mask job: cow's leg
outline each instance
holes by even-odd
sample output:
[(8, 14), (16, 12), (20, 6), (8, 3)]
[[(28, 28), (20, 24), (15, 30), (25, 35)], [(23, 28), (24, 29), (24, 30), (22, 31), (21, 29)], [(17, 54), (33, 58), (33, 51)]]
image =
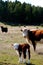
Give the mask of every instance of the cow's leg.
[(33, 46), (35, 52), (36, 49), (36, 44), (33, 40), (32, 43)]
[(24, 63), (26, 63), (26, 50), (23, 50), (23, 59), (24, 57), (23, 62)]
[(17, 62), (22, 63), (23, 62), (22, 55), (21, 51), (20, 53), (19, 51), (19, 61)]
[(30, 48), (28, 51), (28, 59), (30, 59)]
[(30, 48), (28, 48), (27, 52), (28, 64), (30, 64)]

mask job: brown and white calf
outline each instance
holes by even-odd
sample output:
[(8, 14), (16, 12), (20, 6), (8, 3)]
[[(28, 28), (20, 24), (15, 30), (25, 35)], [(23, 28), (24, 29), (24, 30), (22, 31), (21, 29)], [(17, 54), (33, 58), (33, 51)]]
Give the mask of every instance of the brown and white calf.
[(35, 52), (36, 49), (36, 41), (41, 41), (39, 40), (43, 39), (43, 30), (32, 30), (32, 31), (27, 29), (23, 29), (23, 31), (21, 28), (22, 34), (23, 32), (23, 37), (26, 38), (26, 42), (29, 43), (30, 43), (31, 40), (34, 50)]
[(13, 48), (16, 50), (17, 54), (18, 56), (19, 54), (19, 62), (21, 63), (23, 63), (21, 62), (26, 63), (26, 56), (28, 59), (28, 65), (30, 62), (30, 48), (29, 44), (25, 43), (21, 44), (23, 43), (19, 44), (20, 43), (14, 43), (13, 45), (12, 43)]

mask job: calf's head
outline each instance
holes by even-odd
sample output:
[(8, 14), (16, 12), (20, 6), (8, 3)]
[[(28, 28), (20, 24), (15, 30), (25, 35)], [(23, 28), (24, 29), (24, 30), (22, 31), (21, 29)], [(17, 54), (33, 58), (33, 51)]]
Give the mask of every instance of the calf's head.
[(13, 44), (12, 45), (15, 50), (18, 50), (19, 44), (17, 43)]

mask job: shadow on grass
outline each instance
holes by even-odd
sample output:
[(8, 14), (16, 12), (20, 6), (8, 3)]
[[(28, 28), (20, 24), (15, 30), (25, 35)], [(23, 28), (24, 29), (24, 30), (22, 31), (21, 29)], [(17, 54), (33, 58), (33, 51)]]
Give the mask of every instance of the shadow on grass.
[(18, 65), (16, 64), (6, 63), (4, 62), (0, 62), (0, 65)]
[(26, 65), (36, 65), (31, 63), (30, 64), (26, 63)]
[(43, 55), (43, 52), (38, 52), (39, 55)]
[[(19, 64), (14, 64), (10, 63), (0, 62), (0, 65), (17, 65)], [(25, 65), (36, 65), (31, 63), (30, 64), (26, 63)], [(20, 63), (19, 65), (21, 65)], [(23, 65), (24, 65), (24, 64), (23, 63)]]

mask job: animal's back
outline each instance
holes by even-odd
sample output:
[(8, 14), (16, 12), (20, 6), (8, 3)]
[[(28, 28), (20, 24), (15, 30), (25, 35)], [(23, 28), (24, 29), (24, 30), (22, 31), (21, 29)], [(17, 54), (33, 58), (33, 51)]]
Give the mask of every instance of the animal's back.
[(43, 30), (36, 30), (36, 32), (34, 34), (35, 40), (39, 41), (40, 40), (43, 38)]

